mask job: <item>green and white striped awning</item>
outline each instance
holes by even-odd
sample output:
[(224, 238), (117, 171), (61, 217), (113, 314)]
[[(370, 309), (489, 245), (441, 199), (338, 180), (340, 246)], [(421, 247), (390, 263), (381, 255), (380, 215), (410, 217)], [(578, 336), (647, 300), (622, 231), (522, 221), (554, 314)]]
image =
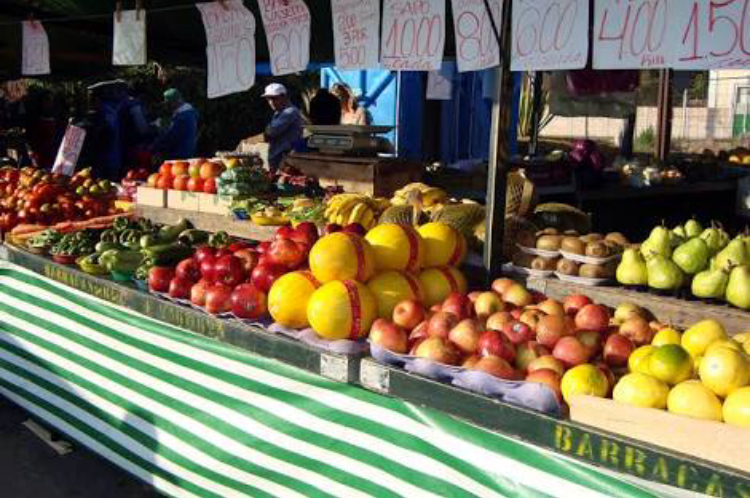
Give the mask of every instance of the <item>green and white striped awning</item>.
[(11, 264), (0, 261), (0, 394), (164, 493), (176, 497), (378, 497), (467, 497), (554, 496), (584, 498), (660, 496), (658, 490), (641, 487), (620, 477), (426, 409), (317, 376), (237, 349), (101, 301)]

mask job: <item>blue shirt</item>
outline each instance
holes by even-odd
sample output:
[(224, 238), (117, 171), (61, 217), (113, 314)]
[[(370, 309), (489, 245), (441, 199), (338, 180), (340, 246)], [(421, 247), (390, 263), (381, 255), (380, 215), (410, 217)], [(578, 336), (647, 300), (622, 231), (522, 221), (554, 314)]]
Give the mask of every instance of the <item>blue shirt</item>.
[(197, 142), (198, 122), (198, 112), (189, 104), (183, 103), (175, 112), (168, 130), (153, 143), (152, 148), (154, 152), (161, 153), (169, 160), (178, 159), (188, 159), (194, 156)]
[(302, 138), (302, 118), (298, 109), (292, 105), (282, 110), (275, 112), (265, 132), (269, 143), (269, 164), (273, 169), (278, 168), (285, 154), (293, 149), (298, 141)]

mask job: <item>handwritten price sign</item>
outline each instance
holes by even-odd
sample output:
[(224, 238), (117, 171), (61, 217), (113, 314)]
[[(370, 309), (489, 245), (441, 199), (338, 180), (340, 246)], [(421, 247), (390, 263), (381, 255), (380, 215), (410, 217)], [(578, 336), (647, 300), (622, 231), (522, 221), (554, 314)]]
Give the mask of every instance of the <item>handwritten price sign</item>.
[(114, 17), (113, 65), (121, 66), (146, 64), (146, 25), (145, 12), (138, 13), (134, 10), (120, 11), (119, 20), (116, 13)]
[(272, 73), (277, 76), (304, 71), (309, 63), (309, 51), (311, 27), (311, 19), (309, 9), (302, 0), (259, 0), (260, 8), (270, 54)]
[(381, 63), (385, 69), (400, 71), (436, 71), (440, 69), (444, 52), (445, 38), (445, 0), (384, 0), (383, 31), (381, 42)]
[(516, 71), (579, 69), (585, 67), (588, 59), (588, 34), (589, 0), (514, 0), (512, 10), (512, 39), (511, 70)]
[(332, 0), (332, 10), (336, 64), (340, 68), (344, 70), (360, 70), (378, 67), (380, 4), (379, 0)]
[(750, 68), (750, 0), (692, 0), (680, 4), (679, 26), (678, 39), (681, 43), (673, 66), (678, 69), (739, 69)]
[(488, 0), (492, 13), (491, 18), (483, 0), (452, 0), (457, 62), (459, 72), (482, 70), (499, 65), (500, 61), (499, 48), (492, 26), (493, 19), (499, 30), (502, 25), (502, 0)]
[(50, 73), (49, 52), (49, 41), (45, 30), (42, 24), (36, 21), (24, 21), (22, 24), (22, 75), (41, 75)]
[(68, 176), (72, 175), (81, 152), (86, 135), (85, 129), (72, 125), (68, 125), (56, 157), (52, 170), (53, 173), (61, 173)]
[(201, 14), (206, 34), (207, 40), (208, 98), (215, 98), (249, 89), (255, 82), (255, 20), (251, 12), (244, 7), (241, 0), (229, 0), (222, 5), (217, 2), (195, 4)]

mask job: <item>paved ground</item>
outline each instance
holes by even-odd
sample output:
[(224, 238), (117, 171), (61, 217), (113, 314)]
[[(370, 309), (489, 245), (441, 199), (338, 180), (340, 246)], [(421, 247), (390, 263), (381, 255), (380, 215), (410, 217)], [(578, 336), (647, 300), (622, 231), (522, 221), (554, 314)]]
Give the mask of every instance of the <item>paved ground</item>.
[(156, 498), (160, 495), (154, 492), (150, 486), (144, 484), (80, 446), (75, 446), (72, 453), (60, 456), (49, 446), (21, 424), (28, 419), (27, 414), (4, 398), (0, 396), (0, 496), (16, 498)]

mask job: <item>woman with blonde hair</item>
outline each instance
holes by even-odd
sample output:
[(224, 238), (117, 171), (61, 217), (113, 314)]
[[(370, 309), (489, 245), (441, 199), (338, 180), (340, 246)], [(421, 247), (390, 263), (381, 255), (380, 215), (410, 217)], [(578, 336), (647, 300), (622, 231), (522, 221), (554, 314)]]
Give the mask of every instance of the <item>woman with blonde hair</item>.
[(348, 85), (341, 83), (335, 83), (331, 89), (331, 93), (338, 97), (341, 103), (341, 125), (369, 125), (368, 115), (364, 108), (359, 106), (351, 89)]

